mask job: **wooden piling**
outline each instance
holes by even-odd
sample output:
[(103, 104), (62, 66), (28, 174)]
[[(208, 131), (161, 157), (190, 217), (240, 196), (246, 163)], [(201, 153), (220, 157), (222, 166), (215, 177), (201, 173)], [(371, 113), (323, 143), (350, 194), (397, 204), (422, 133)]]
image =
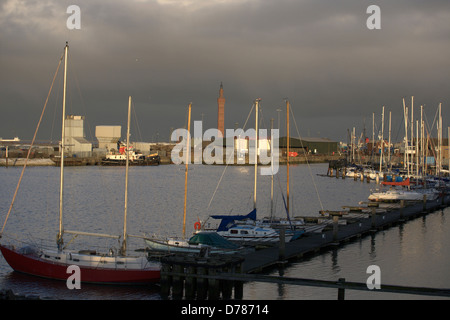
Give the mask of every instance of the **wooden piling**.
[(377, 208), (373, 207), (371, 209), (371, 215), (370, 213), (371, 219), (371, 227), (374, 231), (376, 227), (376, 209)]
[(279, 259), (280, 261), (284, 261), (285, 259), (285, 228), (281, 228), (279, 231), (279, 235), (280, 239), (279, 244)]
[(168, 264), (163, 264), (161, 268), (160, 284), (161, 288), (161, 295), (164, 299), (168, 297), (170, 293), (171, 283), (171, 277), (169, 274), (171, 270), (171, 266)]
[[(231, 299), (233, 286), (234, 281), (230, 280), (224, 280), (222, 284), (222, 297), (224, 300), (228, 300)], [(227, 266), (224, 270), (224, 272), (228, 273), (232, 273), (233, 272), (233, 268), (231, 266)]]
[(220, 299), (221, 293), (224, 299), (231, 299), (233, 283), (235, 286), (235, 298), (242, 297), (243, 291), (243, 287), (242, 282), (223, 279), (220, 275), (226, 273), (238, 273), (242, 272), (242, 264), (243, 258), (239, 256), (228, 256), (214, 255), (207, 257), (200, 257), (196, 255), (172, 255), (161, 259), (162, 266), (161, 271), (161, 277), (163, 285), (161, 289), (164, 294), (163, 296), (168, 297), (171, 289), (173, 299), (182, 299), (184, 295), (188, 299), (192, 299), (203, 300), (208, 299), (213, 300)]
[(208, 268), (208, 275), (212, 276), (213, 278), (209, 278), (208, 281), (208, 299), (211, 300), (215, 300), (219, 299), (220, 295), (220, 289), (219, 284), (220, 286), (220, 281), (214, 278), (217, 274), (217, 269), (213, 267), (214, 268)]
[[(197, 287), (196, 285), (197, 293), (197, 298), (198, 300), (202, 300), (206, 299), (207, 295), (208, 287), (208, 279), (202, 278), (197, 278), (197, 283), (196, 281)], [(200, 275), (206, 275), (207, 271), (205, 267), (201, 266), (197, 267), (197, 274)]]
[[(243, 298), (243, 282), (241, 281), (234, 281), (234, 293), (235, 299), (240, 300), (244, 299)], [(240, 262), (237, 264), (232, 266), (233, 271), (239, 273), (243, 273), (243, 267), (242, 262)]]
[[(345, 300), (345, 289), (343, 288), (339, 288), (338, 291), (338, 300)], [(339, 278), (338, 283), (341, 284), (345, 284), (345, 278)]]
[[(173, 278), (172, 290), (172, 294), (176, 300), (182, 297), (183, 295), (184, 280), (182, 276), (178, 275), (174, 275)], [(175, 264), (172, 269), (174, 273), (181, 273), (185, 270), (184, 269), (182, 265)]]
[(334, 214), (333, 217), (333, 241), (336, 241), (337, 239), (338, 234), (338, 230), (339, 216), (336, 214)]
[(404, 214), (405, 200), (401, 200), (400, 203), (400, 214), (399, 219), (402, 220), (404, 219)]
[(189, 266), (187, 269), (187, 273), (185, 279), (185, 295), (187, 299), (194, 299), (195, 297), (196, 292), (197, 282), (194, 276), (192, 275), (196, 274), (196, 267), (194, 266)]

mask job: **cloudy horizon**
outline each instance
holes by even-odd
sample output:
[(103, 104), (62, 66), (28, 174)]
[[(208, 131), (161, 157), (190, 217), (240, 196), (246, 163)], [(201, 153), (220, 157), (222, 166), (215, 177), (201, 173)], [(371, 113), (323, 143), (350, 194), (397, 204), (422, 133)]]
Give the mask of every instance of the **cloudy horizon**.
[[(192, 103), (192, 120), (204, 120), (204, 129), (217, 127), (217, 100), (220, 83), (224, 86), (226, 128), (242, 127), (255, 98), (260, 98), (266, 127), (272, 117), (276, 127), (279, 118), (283, 129), (285, 97), (290, 101), (300, 136), (326, 137), (336, 141), (347, 141), (347, 132), (355, 126), (358, 136), (365, 128), (367, 136), (372, 136), (372, 115), (375, 114), (376, 134), (381, 127), (381, 110), (385, 106), (385, 128), (391, 110), (393, 139), (401, 140), (403, 136), (403, 97), (409, 106), (414, 95), (414, 114), (419, 116), (419, 106), (424, 105), (428, 124), (432, 130), (437, 107), (441, 102), (445, 129), (450, 125), (446, 113), (450, 95), (448, 88), (450, 73), (450, 3), (446, 0), (416, 1), (282, 0), (161, 0), (109, 1), (1, 0), (0, 5), (0, 66), (1, 118), (0, 137), (31, 139), (66, 41), (70, 45), (68, 114), (84, 115), (86, 119), (85, 131), (88, 138), (93, 139), (96, 125), (126, 125), (126, 110), (128, 96), (132, 95), (139, 133), (133, 134), (136, 140), (151, 141), (156, 136), (167, 142), (171, 129), (185, 126), (187, 104)], [(62, 95), (59, 78), (48, 106), (39, 139), (58, 139), (59, 108)], [(381, 30), (367, 29), (367, 8), (374, 3), (381, 8)], [(80, 7), (81, 29), (67, 29), (67, 9), (72, 4)], [(297, 135), (295, 126), (291, 126), (291, 135)]]

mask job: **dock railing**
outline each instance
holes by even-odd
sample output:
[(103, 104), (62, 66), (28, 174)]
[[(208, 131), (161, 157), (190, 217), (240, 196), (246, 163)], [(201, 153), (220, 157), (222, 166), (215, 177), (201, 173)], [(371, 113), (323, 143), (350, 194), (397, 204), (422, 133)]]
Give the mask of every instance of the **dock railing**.
[[(404, 294), (425, 296), (446, 297), (450, 297), (450, 289), (405, 286), (384, 284), (380, 284), (380, 288), (369, 289), (367, 283), (353, 282), (346, 281), (345, 278), (341, 278), (337, 281), (333, 281), (277, 276), (254, 274), (228, 273), (217, 273), (213, 275), (207, 274), (189, 274), (181, 272), (170, 272), (166, 274), (175, 277), (180, 281), (185, 277), (187, 277), (205, 280), (205, 279), (212, 280), (218, 285), (222, 281), (235, 283), (236, 288), (240, 288), (240, 292), (235, 292), (235, 299), (239, 300), (243, 298), (243, 282), (260, 282), (303, 286), (329, 288), (338, 290), (337, 295), (337, 300), (345, 300), (345, 296), (346, 290), (356, 290), (368, 292), (376, 294), (379, 293), (385, 293)], [(217, 296), (210, 298), (220, 298)], [(226, 299), (231, 297), (222, 297)]]

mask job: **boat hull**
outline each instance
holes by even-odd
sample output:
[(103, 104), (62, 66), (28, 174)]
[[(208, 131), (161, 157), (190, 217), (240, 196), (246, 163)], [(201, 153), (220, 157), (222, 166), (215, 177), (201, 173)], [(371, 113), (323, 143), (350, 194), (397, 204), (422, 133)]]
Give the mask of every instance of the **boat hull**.
[[(219, 231), (218, 234), (230, 241), (243, 244), (275, 243), (280, 242), (280, 235), (273, 229), (254, 226), (237, 225), (232, 227), (225, 231)], [(285, 241), (288, 242), (292, 239), (293, 234), (285, 234)]]
[(153, 250), (158, 251), (176, 253), (191, 253), (200, 254), (203, 248), (205, 250), (207, 249), (210, 254), (234, 254), (239, 252), (239, 249), (231, 249), (211, 247), (211, 246), (202, 244), (196, 245), (189, 244), (187, 241), (169, 240), (159, 240), (155, 239), (145, 238), (144, 240), (149, 248)]
[(49, 279), (60, 280), (67, 280), (73, 272), (67, 271), (70, 265), (78, 265), (80, 269), (80, 281), (84, 283), (112, 284), (119, 285), (143, 285), (153, 283), (159, 281), (160, 277), (160, 269), (159, 265), (151, 263), (147, 268), (136, 269), (118, 268), (91, 267), (79, 265), (74, 261), (62, 263), (54, 262), (44, 259), (39, 255), (22, 253), (11, 247), (0, 245), (0, 249), (5, 259), (11, 267), (17, 272)]
[[(156, 166), (160, 165), (160, 161), (159, 159), (157, 160), (144, 160), (130, 161), (129, 164), (131, 166)], [(125, 166), (126, 164), (126, 160), (113, 160), (103, 159), (101, 163), (102, 166)]]
[[(169, 243), (169, 241), (158, 240), (152, 239), (144, 239), (149, 248), (153, 250), (168, 252), (194, 253), (200, 253), (201, 249), (205, 246), (192, 246), (186, 243), (185, 241), (173, 241), (173, 243)], [(179, 243), (175, 245), (175, 242)]]
[(411, 201), (423, 201), (425, 195), (427, 200), (436, 200), (438, 197), (438, 193), (434, 192), (419, 192), (404, 190), (406, 191), (400, 190), (389, 190), (384, 192), (374, 192), (367, 198), (371, 201), (380, 201), (378, 202), (387, 201), (398, 201), (402, 200)]

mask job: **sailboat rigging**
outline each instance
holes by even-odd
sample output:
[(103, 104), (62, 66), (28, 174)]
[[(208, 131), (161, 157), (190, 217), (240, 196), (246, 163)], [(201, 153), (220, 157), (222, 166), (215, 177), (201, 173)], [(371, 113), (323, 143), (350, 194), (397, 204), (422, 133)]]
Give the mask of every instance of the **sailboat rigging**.
[[(258, 116), (260, 99), (256, 99), (254, 103), (255, 109), (255, 138), (254, 161), (254, 180), (253, 203), (253, 210), (246, 215), (211, 215), (210, 218), (221, 220), (221, 221), (216, 231), (225, 238), (231, 241), (244, 244), (271, 243), (276, 243), (280, 241), (280, 235), (277, 230), (269, 226), (265, 226), (259, 223), (256, 219), (256, 213), (257, 177), (258, 155)], [(286, 242), (290, 241), (293, 235), (292, 233), (285, 233), (285, 240)]]
[[(32, 246), (20, 248), (10, 245), (0, 244), (0, 249), (6, 261), (15, 271), (35, 276), (58, 280), (68, 280), (67, 268), (72, 265), (80, 267), (80, 281), (87, 283), (118, 284), (146, 284), (158, 281), (160, 277), (160, 264), (149, 261), (147, 257), (143, 255), (128, 256), (126, 250), (128, 236), (126, 226), (127, 212), (128, 166), (128, 156), (126, 169), (125, 186), (124, 224), (121, 249), (118, 254), (110, 250), (106, 253), (98, 253), (93, 250), (67, 250), (64, 244), (64, 234), (86, 235), (119, 239), (122, 236), (76, 231), (64, 230), (63, 219), (64, 173), (65, 108), (66, 102), (68, 42), (64, 49), (65, 68), (64, 73), (64, 82), (62, 112), (61, 151), (59, 206), (59, 228), (56, 241), (57, 249), (49, 249)], [(129, 140), (129, 128), (131, 101), (130, 95), (128, 109), (128, 120), (127, 145)]]
[(257, 220), (255, 224), (277, 229), (282, 228), (289, 228), (285, 231), (292, 236), (291, 241), (296, 240), (305, 233), (310, 232), (315, 232), (320, 233), (325, 228), (326, 224), (307, 224), (301, 219), (296, 219), (292, 222), (290, 207), (290, 180), (289, 182), (290, 174), (290, 121), (289, 117), (291, 112), (289, 99), (285, 99), (286, 105), (286, 176), (287, 174), (286, 183), (286, 199), (282, 192), (282, 198), (286, 215), (285, 219), (282, 218), (278, 219), (273, 217), (273, 215), (269, 218), (265, 218), (261, 220)]
[(188, 107), (188, 119), (185, 155), (185, 181), (183, 215), (182, 239), (172, 237), (172, 238), (163, 239), (154, 237), (146, 237), (144, 239), (148, 247), (153, 250), (167, 252), (194, 253), (200, 253), (200, 251), (207, 248), (210, 253), (231, 254), (238, 252), (239, 247), (223, 238), (215, 232), (202, 231), (198, 230), (194, 236), (189, 239), (186, 239), (186, 222), (188, 175), (188, 166), (190, 159), (190, 128), (192, 103), (190, 103)]

